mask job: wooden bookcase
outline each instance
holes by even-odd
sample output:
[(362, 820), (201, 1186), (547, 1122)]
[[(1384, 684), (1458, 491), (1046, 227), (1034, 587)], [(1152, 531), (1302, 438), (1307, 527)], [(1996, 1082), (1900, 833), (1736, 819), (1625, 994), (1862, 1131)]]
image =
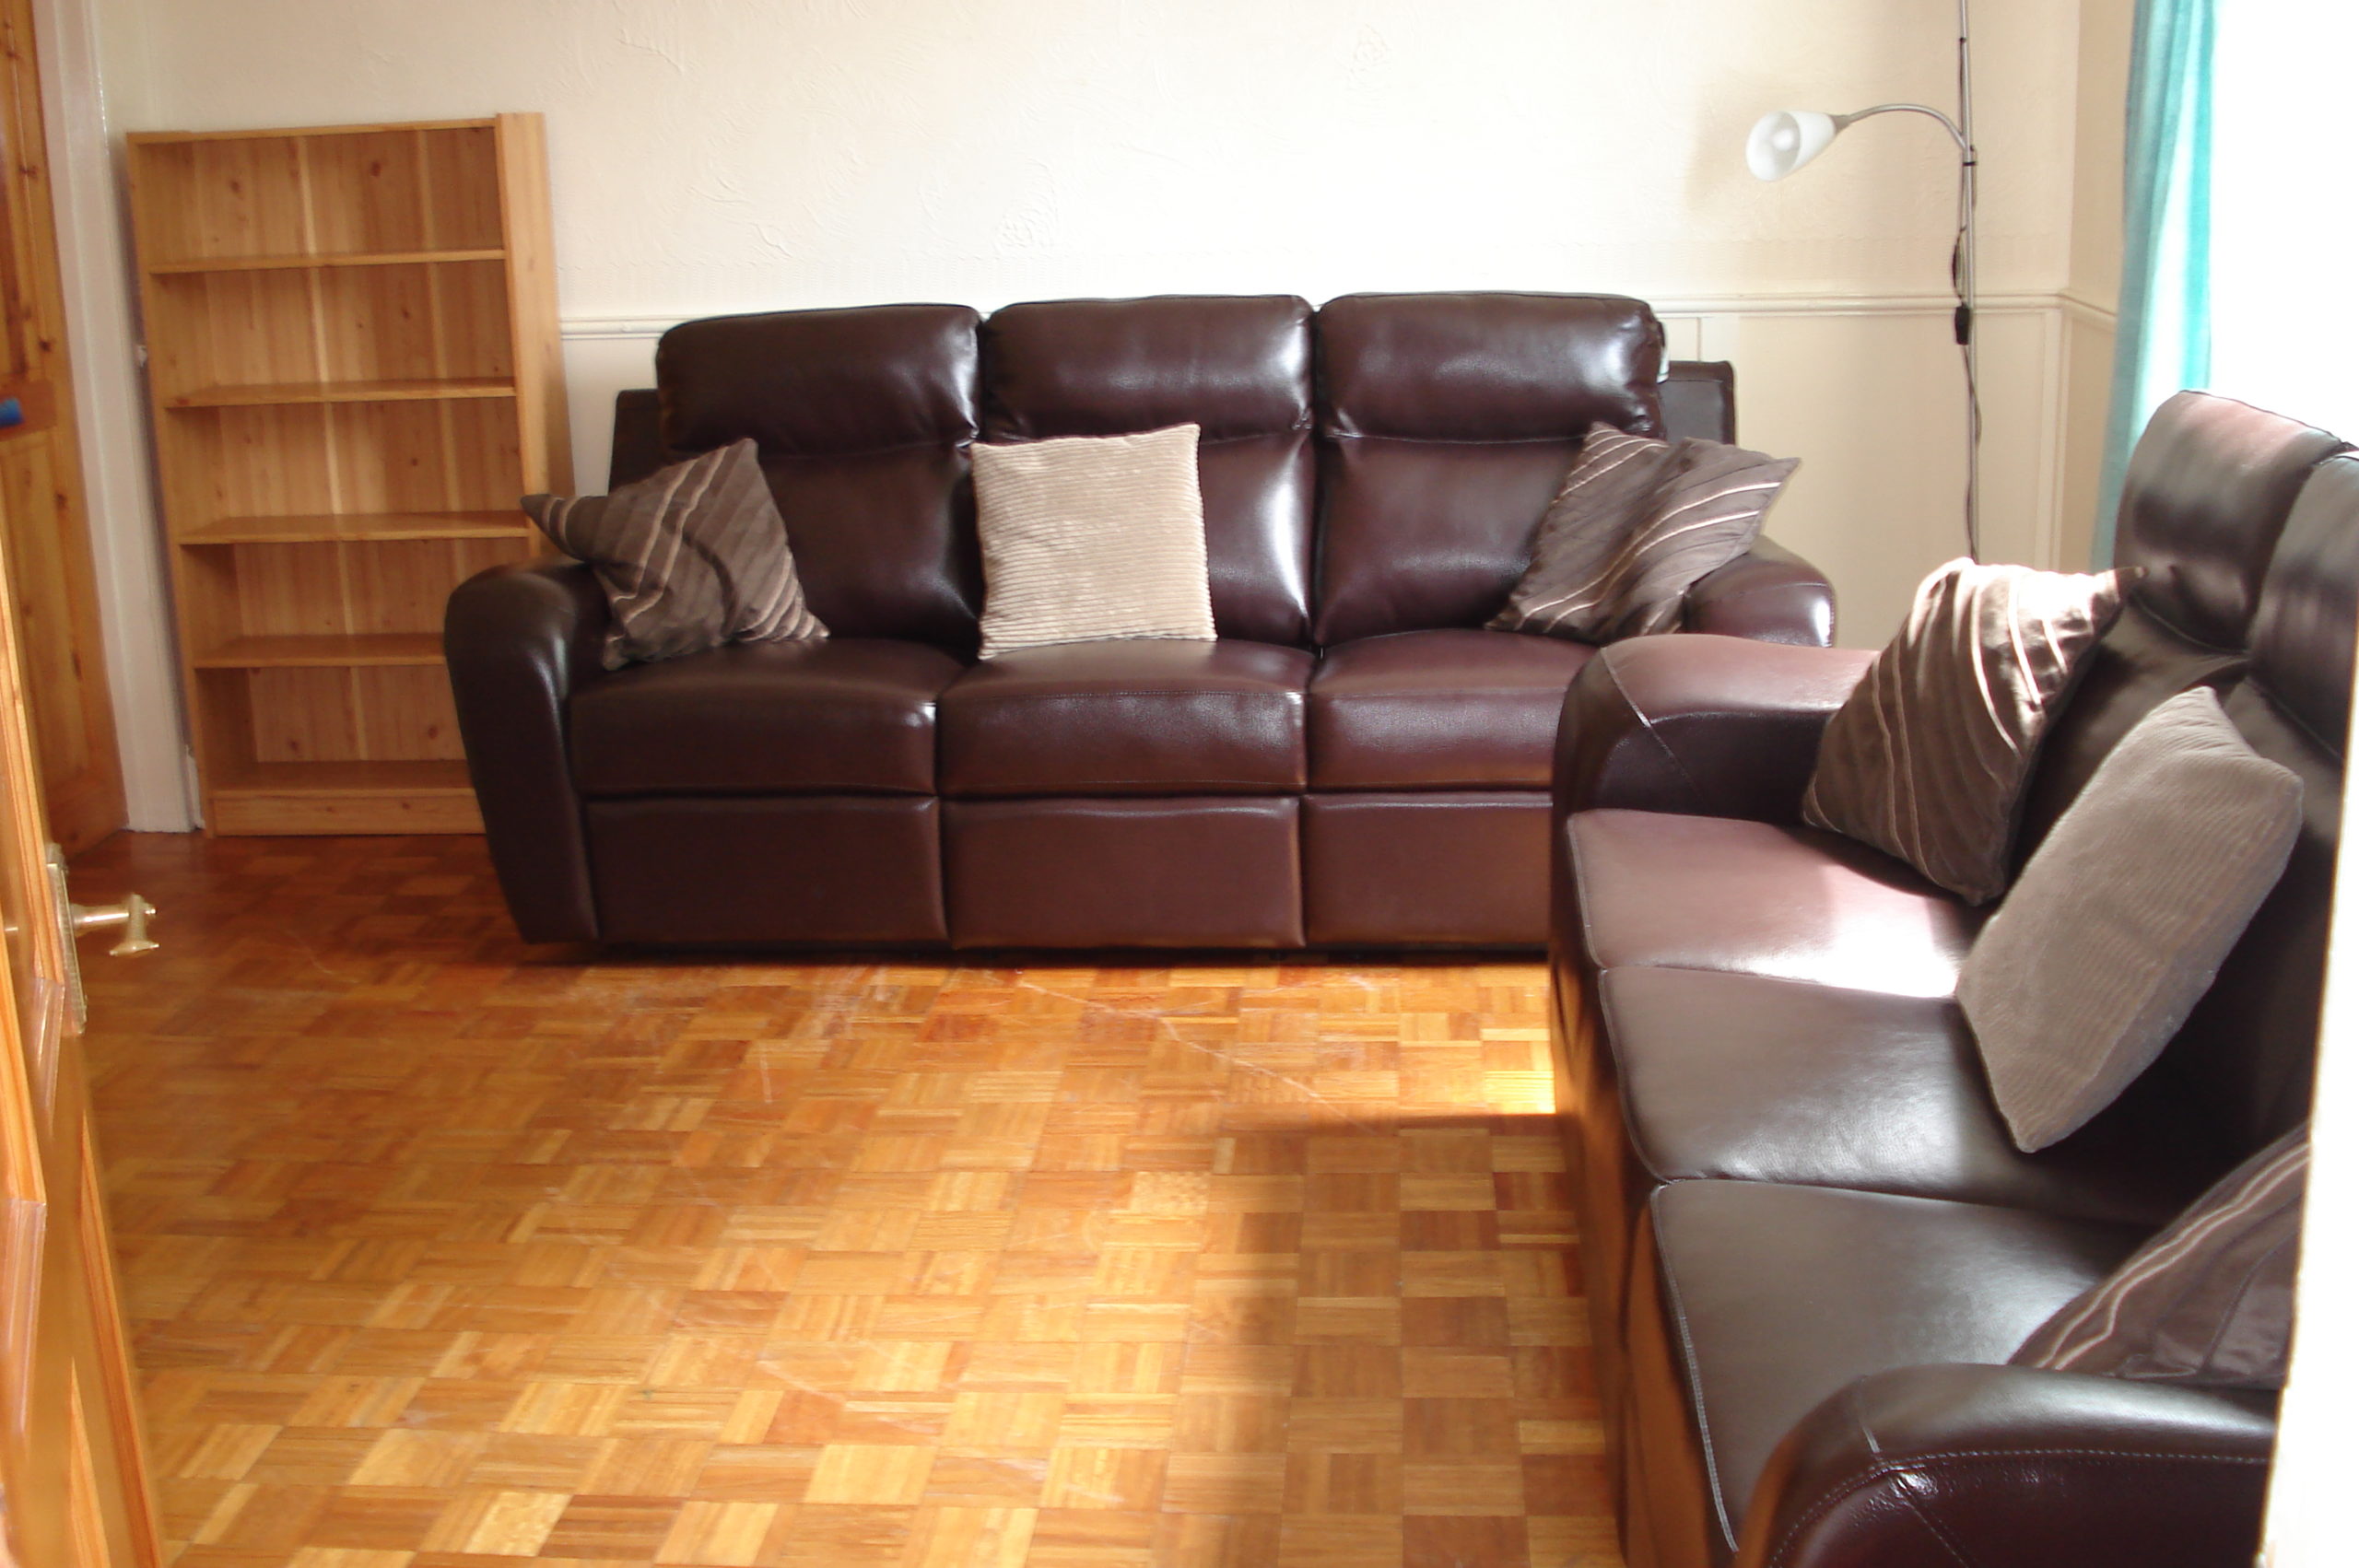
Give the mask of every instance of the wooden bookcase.
[(539, 553), (539, 536), (515, 504), (522, 494), (571, 489), (540, 116), (508, 113), (488, 120), (130, 136), (129, 158), (157, 448), (174, 575), (181, 646), (207, 830), (227, 835), (479, 831), (440, 646), (449, 590), (477, 569)]

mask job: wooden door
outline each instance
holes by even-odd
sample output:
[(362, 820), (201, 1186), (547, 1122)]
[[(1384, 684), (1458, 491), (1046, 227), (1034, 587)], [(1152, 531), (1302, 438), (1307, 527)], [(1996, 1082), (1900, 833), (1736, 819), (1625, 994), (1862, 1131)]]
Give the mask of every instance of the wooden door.
[(6, 533), (41, 790), (52, 831), (70, 854), (96, 842), (125, 824), (124, 796), (102, 646), (72, 405), (70, 372), (29, 0), (0, 0), (0, 505), (6, 512)]
[[(65, 925), (63, 858), (49, 837), (34, 759), (19, 616), (0, 609), (0, 1531), (1, 1560), (22, 1568), (152, 1568), (159, 1560), (141, 1451), (135, 1385), (123, 1333), (79, 1050), (79, 993), (72, 940)], [(0, 516), (0, 579), (11, 580), (18, 519)], [(10, 472), (13, 447), (41, 435), (0, 429), (0, 472)], [(17, 496), (0, 491), (0, 511), (13, 511)]]

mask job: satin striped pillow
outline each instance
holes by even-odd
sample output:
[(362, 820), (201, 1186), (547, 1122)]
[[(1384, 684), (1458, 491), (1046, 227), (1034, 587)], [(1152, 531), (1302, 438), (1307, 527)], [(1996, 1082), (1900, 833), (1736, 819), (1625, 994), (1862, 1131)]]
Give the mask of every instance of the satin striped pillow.
[(2250, 1388), (2280, 1388), (2286, 1373), (2309, 1149), (2306, 1125), (2291, 1131), (2238, 1166), (2102, 1281), (2063, 1307), (2031, 1335), (2011, 1359), (2014, 1364), (2132, 1379)]
[(526, 496), (521, 504), (562, 551), (592, 567), (607, 596), (612, 615), (603, 656), (604, 667), (681, 657), (729, 643), (825, 638), (827, 630), (807, 607), (781, 518), (758, 462), (756, 442), (748, 439), (670, 466), (603, 497)]
[(2063, 574), (2009, 565), (1981, 565), (1963, 556), (1939, 568), (1920, 584), (1907, 619), (1827, 725), (1802, 808), (1806, 822), (1882, 848), (1976, 906), (1989, 901), (2007, 887), (2021, 801), (2041, 738), (2120, 605), (2118, 573)]
[(1682, 622), (1686, 594), (1695, 583), (1743, 554), (1759, 534), (1764, 515), (1799, 462), (1696, 438), (1666, 442), (1594, 424), (1536, 534), (1532, 563), (1490, 627), (1603, 644), (1625, 638), (1674, 631)]

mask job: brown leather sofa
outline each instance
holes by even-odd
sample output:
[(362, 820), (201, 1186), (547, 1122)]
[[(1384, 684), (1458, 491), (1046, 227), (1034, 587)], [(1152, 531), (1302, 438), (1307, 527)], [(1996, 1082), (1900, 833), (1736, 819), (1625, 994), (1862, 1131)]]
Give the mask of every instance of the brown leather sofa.
[[(625, 419), (616, 479), (749, 436), (757, 440), (826, 642), (731, 648), (608, 673), (596, 660), (606, 607), (587, 568), (558, 562), (498, 569), (464, 584), (450, 602), (446, 643), (462, 730), (498, 871), (518, 928), (532, 941), (984, 947), (1539, 945), (1545, 940), (1550, 766), (1562, 696), (1593, 648), (1482, 628), (1524, 568), (1532, 532), (1590, 423), (1721, 437), (1729, 432), (1726, 368), (1695, 367), (1661, 382), (1662, 330), (1644, 304), (1613, 297), (1479, 294), (1346, 297), (1318, 310), (1290, 296), (1016, 304), (986, 317), (955, 305), (801, 311), (693, 322), (669, 331), (658, 350), (659, 428)], [(1073, 643), (975, 662), (981, 584), (967, 462), (971, 442), (1140, 431), (1197, 421), (1217, 642)], [(1817, 570), (1766, 542), (1693, 591), (1684, 621), (1696, 630), (1823, 646), (1832, 635), (1832, 591)]]
[(2306, 1115), (2316, 1041), (2359, 599), (2359, 462), (2330, 436), (2226, 400), (2184, 393), (2158, 414), (2135, 454), (2120, 516), (2117, 564), (2145, 568), (2041, 751), (2024, 835), (2027, 854), (2126, 730), (2165, 696), (2208, 682), (2254, 747), (2306, 783), (2306, 830), (2282, 882), (2157, 1067), (2084, 1129), (2036, 1155), (2018, 1153), (1992, 1105), (1951, 987), (1982, 917), (1880, 852), (1799, 823), (1819, 731), (1872, 656), (1683, 637), (1605, 649), (1569, 692), (1560, 765), (1553, 949), (1557, 1051), (1600, 1381), (1631, 1568), (2142, 1564), (2142, 1568), (2244, 1568), (2254, 1553), (2274, 1420), (2271, 1398), (2002, 1365), (2033, 1328), (2108, 1270), (2215, 1177)]

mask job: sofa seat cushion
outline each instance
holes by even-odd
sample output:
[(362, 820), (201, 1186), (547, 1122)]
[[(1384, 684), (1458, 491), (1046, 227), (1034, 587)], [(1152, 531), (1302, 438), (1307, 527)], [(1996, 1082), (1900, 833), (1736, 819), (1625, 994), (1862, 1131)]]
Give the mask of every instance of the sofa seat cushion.
[(1868, 1374), (1931, 1363), (2001, 1363), (2053, 1312), (2107, 1274), (2143, 1239), (2142, 1229), (2005, 1208), (1780, 1184), (1705, 1181), (1672, 1184), (1655, 1194), (1650, 1217), (1661, 1324), (1647, 1327), (1677, 1349), (1683, 1388), (1642, 1392), (1641, 1422), (1672, 1419), (1661, 1404), (1676, 1397), (1708, 1452), (1709, 1484), (1727, 1543), (1733, 1543), (1764, 1465), (1784, 1434), (1822, 1401)]
[(1719, 1178), (1813, 1185), (1942, 1198), (2152, 1226), (2169, 1221), (2216, 1171), (2169, 1102), (2157, 1093), (2132, 1093), (2072, 1136), (2034, 1155), (2017, 1151), (1992, 1101), (1970, 1031), (1954, 1000), (1854, 990), (1742, 974), (1636, 966), (1605, 972), (1598, 988), (1619, 1086), (1623, 1122), (1636, 1159), (1657, 1182)]
[(1214, 641), (1120, 640), (1052, 645), (1021, 649), (980, 663), (960, 677), (942, 698), (941, 792), (958, 797), (1293, 792), (1306, 784), (1304, 696), (1314, 661), (1305, 650), (1236, 639)]
[(891, 639), (835, 639), (727, 646), (678, 660), (634, 665), (583, 686), (569, 705), (569, 744), (576, 786), (588, 796), (698, 793), (933, 793), (935, 705), (964, 666), (929, 645)]
[(1579, 903), (1575, 923), (1591, 969), (1656, 965), (1748, 973), (1901, 995), (1946, 996), (1984, 917), (1889, 855), (1829, 832), (1736, 819), (1608, 809), (1575, 813), (1566, 825)]
[(1509, 632), (1449, 628), (1394, 634), (1340, 644), (1326, 650), (1309, 686), (1310, 781), (1314, 789), (1497, 788), (1546, 789), (1550, 782), (1558, 719), (1568, 685), (1598, 649), (1586, 644)]

